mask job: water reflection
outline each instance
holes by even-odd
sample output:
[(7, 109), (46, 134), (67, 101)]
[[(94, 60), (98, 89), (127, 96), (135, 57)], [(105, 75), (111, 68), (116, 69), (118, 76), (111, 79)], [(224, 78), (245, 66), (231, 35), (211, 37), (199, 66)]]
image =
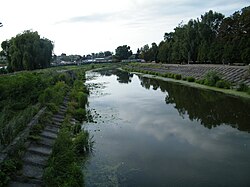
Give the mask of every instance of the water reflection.
[(227, 124), (242, 131), (250, 132), (250, 124), (248, 120), (250, 117), (250, 105), (249, 101), (233, 97), (223, 94), (211, 91), (204, 90), (181, 85), (174, 83), (151, 79), (140, 76), (141, 84), (144, 88), (148, 89), (152, 86), (153, 89), (156, 90), (160, 88), (162, 92), (167, 92), (166, 99), (165, 97), (166, 104), (174, 104), (174, 106), (178, 111), (181, 116), (183, 116), (187, 114), (190, 120), (195, 120), (200, 121), (201, 124), (210, 129), (219, 125), (223, 124)]
[(98, 72), (103, 76), (107, 76), (116, 75), (117, 77), (117, 81), (120, 83), (125, 83), (127, 84), (131, 82), (133, 77), (133, 74), (132, 74), (128, 72), (123, 71), (116, 69), (106, 69), (97, 71)]
[[(95, 153), (86, 166), (87, 170), (86, 179), (86, 186), (198, 186), (249, 186), (250, 183), (248, 174), (250, 170), (249, 159), (249, 133), (239, 131), (229, 126), (234, 124), (231, 119), (216, 119), (223, 115), (219, 109), (221, 108), (214, 103), (222, 102), (222, 103), (233, 102), (233, 98), (225, 99), (224, 96), (213, 92), (208, 92), (200, 90), (193, 90), (190, 88), (174, 84), (146, 78), (124, 74), (109, 72), (105, 71), (102, 75), (108, 76), (99, 76), (86, 82), (90, 85), (103, 85), (94, 88), (95, 92), (92, 91), (89, 99), (90, 103), (89, 107), (95, 111), (94, 114), (98, 114), (94, 119), (96, 123), (88, 123), (87, 130), (94, 136), (95, 146)], [(213, 111), (207, 114), (216, 122), (215, 125), (206, 120), (207, 115), (201, 116), (200, 112), (189, 108), (193, 106), (204, 113), (209, 109)], [(246, 122), (240, 122), (235, 120), (234, 126), (240, 125), (242, 130), (242, 123), (246, 124)], [(211, 130), (204, 127), (206, 123), (210, 124)], [(119, 80), (123, 78), (127, 84), (122, 84)], [(225, 108), (233, 106), (230, 103)], [(250, 118), (244, 118), (247, 122)], [(211, 127), (218, 125), (215, 129)], [(238, 115), (238, 108), (235, 113)], [(203, 109), (206, 105), (208, 109)], [(225, 123), (229, 125), (219, 125)], [(249, 108), (241, 108), (245, 110)], [(202, 106), (197, 106), (201, 103)]]

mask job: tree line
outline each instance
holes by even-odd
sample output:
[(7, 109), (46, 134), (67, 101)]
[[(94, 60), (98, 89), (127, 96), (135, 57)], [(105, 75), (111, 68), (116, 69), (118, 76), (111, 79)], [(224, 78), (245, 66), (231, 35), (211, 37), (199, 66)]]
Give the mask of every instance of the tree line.
[[(166, 63), (221, 63), (225, 64), (232, 63), (241, 63), (248, 64), (250, 61), (250, 6), (248, 6), (226, 18), (223, 14), (212, 11), (207, 12), (199, 18), (189, 20), (187, 24), (180, 23), (174, 30), (173, 32), (165, 33), (163, 38), (165, 39), (158, 44), (154, 43), (151, 46), (145, 45), (138, 50), (135, 56), (143, 59), (146, 61), (152, 61)], [(124, 57), (118, 53), (119, 51), (117, 47), (116, 54), (118, 57)], [(126, 53), (128, 53), (127, 49)]]
[(1, 56), (5, 56), (7, 60), (8, 66), (7, 68), (9, 72), (25, 70), (31, 70), (49, 67), (51, 62), (53, 48), (53, 44), (50, 40), (45, 38), (41, 38), (38, 32), (33, 32), (29, 30), (22, 32), (22, 34), (17, 35), (9, 40), (4, 41), (0, 44), (3, 50), (1, 52)]

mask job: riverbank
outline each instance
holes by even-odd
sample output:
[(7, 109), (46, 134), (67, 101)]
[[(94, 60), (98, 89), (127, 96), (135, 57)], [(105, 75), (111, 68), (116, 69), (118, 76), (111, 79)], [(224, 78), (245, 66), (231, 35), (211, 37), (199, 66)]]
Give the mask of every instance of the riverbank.
[(136, 70), (146, 71), (150, 71), (155, 72), (162, 74), (168, 73), (175, 74), (179, 74), (183, 76), (181, 77), (193, 77), (196, 79), (203, 79), (206, 74), (211, 71), (218, 72), (224, 80), (228, 81), (235, 85), (239, 85), (240, 83), (244, 83), (245, 85), (250, 86), (250, 67), (248, 66), (236, 66), (222, 65), (200, 64), (188, 64), (184, 65), (172, 64), (165, 64), (145, 63), (134, 63), (129, 65)]
[[(219, 92), (236, 97), (240, 97), (245, 99), (250, 100), (250, 96), (249, 94), (245, 92), (241, 92), (233, 89), (226, 89), (214, 87), (209, 86), (201, 84), (199, 84), (195, 82), (190, 82), (182, 80), (177, 80), (172, 78), (168, 78), (156, 75), (149, 74), (137, 72), (138, 71), (131, 71), (131, 73), (137, 74), (142, 76), (145, 77), (150, 78), (157, 79), (165, 81), (169, 81), (188, 86), (193, 87), (200, 89), (212, 90), (213, 91)], [(152, 64), (154, 65), (154, 66), (159, 68), (161, 65)], [(126, 69), (119, 68), (120, 70), (127, 71), (128, 69), (124, 70)], [(150, 70), (152, 71), (152, 67)], [(158, 73), (157, 71), (154, 72)], [(133, 70), (135, 70), (134, 68)], [(140, 68), (139, 70), (141, 70)]]
[(150, 78), (157, 79), (165, 81), (169, 81), (188, 86), (193, 87), (200, 89), (212, 90), (213, 91), (219, 92), (233, 96), (237, 97), (241, 97), (245, 99), (250, 99), (250, 95), (245, 92), (240, 92), (235, 90), (229, 89), (225, 89), (213, 87), (208, 86), (195, 83), (196, 82), (189, 82), (181, 80), (172, 79), (170, 78), (166, 78), (154, 75), (140, 73), (136, 72), (131, 72), (140, 75), (144, 77)]

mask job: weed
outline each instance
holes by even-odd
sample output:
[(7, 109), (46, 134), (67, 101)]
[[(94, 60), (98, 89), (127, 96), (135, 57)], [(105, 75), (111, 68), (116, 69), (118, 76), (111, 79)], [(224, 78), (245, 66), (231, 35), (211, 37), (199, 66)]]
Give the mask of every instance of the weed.
[(175, 74), (174, 77), (176, 80), (181, 80), (182, 76), (179, 74)]
[(237, 87), (237, 91), (240, 91), (247, 92), (249, 88), (248, 87), (246, 84), (242, 83), (240, 83), (238, 89)]
[(224, 88), (229, 89), (230, 87), (230, 83), (224, 80), (220, 80), (216, 82), (216, 87), (220, 88)]
[(217, 81), (221, 80), (221, 76), (216, 72), (215, 71), (211, 71), (209, 72), (205, 75), (205, 79), (204, 84), (210, 86), (216, 86)]
[(187, 81), (190, 82), (195, 82), (195, 78), (193, 77), (187, 77)]

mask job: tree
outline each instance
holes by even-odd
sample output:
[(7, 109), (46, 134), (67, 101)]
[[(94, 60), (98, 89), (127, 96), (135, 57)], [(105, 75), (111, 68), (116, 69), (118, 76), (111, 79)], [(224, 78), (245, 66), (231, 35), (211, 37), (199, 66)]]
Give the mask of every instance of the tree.
[(109, 51), (105, 51), (104, 54), (105, 58), (106, 57), (112, 56), (112, 52)]
[(27, 70), (31, 70), (41, 68), (45, 68), (50, 66), (51, 58), (52, 60), (53, 43), (49, 40), (45, 38), (40, 38), (40, 36), (37, 32), (33, 32), (28, 30), (29, 31), (25, 31), (21, 34), (19, 34), (9, 40), (2, 42), (1, 47), (2, 45), (3, 53), (7, 59), (8, 65), (8, 69), (14, 71)]
[(148, 44), (144, 45), (140, 50), (140, 58), (144, 59), (146, 61), (150, 61), (150, 49)]
[(122, 60), (127, 59), (132, 55), (132, 51), (130, 50), (130, 46), (124, 45), (122, 46), (117, 47), (116, 51), (115, 49), (116, 53), (117, 54), (115, 54), (118, 59), (118, 60)]

